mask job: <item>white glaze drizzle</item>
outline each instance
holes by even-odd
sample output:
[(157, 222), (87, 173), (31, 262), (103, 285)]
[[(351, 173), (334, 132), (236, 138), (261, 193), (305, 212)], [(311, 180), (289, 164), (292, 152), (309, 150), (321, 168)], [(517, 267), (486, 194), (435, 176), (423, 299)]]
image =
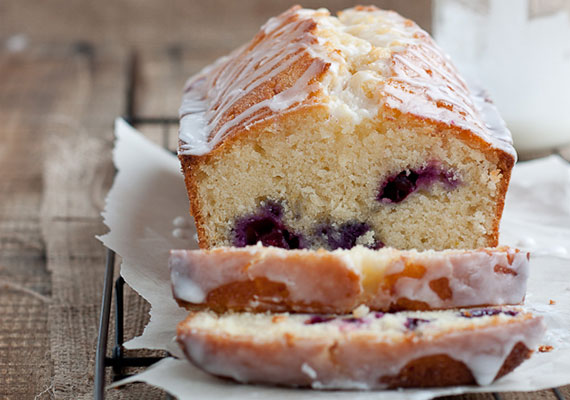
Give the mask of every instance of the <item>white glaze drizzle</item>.
[(303, 57), (309, 55), (314, 56), (311, 45), (316, 46), (316, 38), (306, 32), (312, 24), (312, 20), (298, 18), (307, 11), (293, 9), (278, 17), (272, 18), (262, 28), (261, 37), (254, 47), (245, 46), (237, 50), (228, 57), (220, 60), (187, 83), (187, 87), (179, 113), (181, 118), (180, 135), (182, 143), (179, 150), (180, 154), (204, 155), (225, 138), (239, 125), (246, 127), (252, 124), (291, 107), (304, 99), (319, 86), (308, 83), (321, 68), (322, 64), (315, 60), (293, 85), (274, 96), (250, 105), (238, 114), (223, 120), (240, 99), (268, 81), (290, 68)]
[(174, 297), (192, 303), (201, 303), (206, 298), (206, 294), (198, 284), (191, 279), (187, 279), (186, 271), (184, 267), (185, 261), (182, 257), (177, 257), (176, 253), (169, 258), (171, 282), (173, 282), (173, 291), (179, 295)]
[(307, 363), (303, 363), (301, 367), (301, 371), (311, 378), (313, 380), (317, 379), (317, 374), (315, 370)]
[[(258, 245), (242, 248), (222, 248), (209, 251), (197, 250), (172, 250), (169, 263), (172, 273), (173, 294), (177, 299), (197, 304), (204, 304), (210, 292), (231, 283), (252, 281), (258, 278), (265, 278), (272, 282), (285, 284), (289, 297), (283, 298), (275, 295), (267, 297), (256, 296), (249, 301), (251, 309), (282, 311), (286, 310), (286, 300), (305, 304), (298, 311), (311, 311), (309, 304), (321, 304), (314, 311), (325, 309), (333, 312), (339, 309), (349, 311), (363, 304), (373, 309), (386, 310), (400, 298), (426, 303), (432, 309), (494, 304), (520, 304), (524, 299), (529, 271), (528, 254), (508, 248), (472, 251), (400, 251), (388, 248), (373, 251), (359, 246), (351, 250), (338, 250), (329, 254), (306, 250), (286, 250)], [(402, 273), (406, 263), (423, 266), (426, 272), (420, 277), (401, 276), (390, 285), (385, 285), (390, 275)], [(443, 299), (429, 283), (446, 278), (451, 297)], [(326, 261), (327, 275), (323, 274), (323, 261)], [(345, 278), (350, 272), (356, 281)], [(195, 295), (195, 288), (200, 289), (201, 297)], [(371, 286), (368, 282), (376, 282)]]
[[(248, 129), (256, 123), (310, 104), (311, 93), (322, 91), (321, 104), (329, 107), (332, 116), (338, 118), (349, 126), (360, 123), (363, 118), (374, 118), (382, 105), (472, 131), (494, 146), (516, 157), (510, 134), (495, 108), (483, 93), (472, 94), (444, 53), (425, 32), (412, 22), (393, 12), (374, 9), (350, 9), (340, 13), (338, 18), (330, 16), (327, 10), (310, 10), (294, 8), (268, 21), (251, 43), (233, 52), (189, 80), (180, 110), (180, 155), (205, 155), (238, 129)], [(261, 100), (251, 99), (249, 104), (237, 111), (236, 104), (256, 88), (291, 68), (296, 61), (308, 55), (314, 60), (292, 86), (271, 97)], [(373, 62), (354, 62), (370, 56), (374, 51)], [(328, 64), (328, 70), (317, 80), (324, 64)], [(316, 33), (310, 30), (312, 22), (317, 24)]]
[(471, 87), (472, 97), (474, 104), (480, 115), (487, 131), (487, 136), (484, 138), (488, 141), (496, 143), (500, 148), (513, 156), (516, 162), (517, 154), (513, 147), (512, 135), (505, 122), (499, 113), (499, 111), (490, 98), (488, 94), (482, 87), (473, 85)]
[[(407, 277), (402, 277), (397, 280), (393, 288), (395, 298), (405, 298), (424, 302), (433, 308), (466, 307), (474, 305), (517, 304), (522, 303), (526, 293), (526, 284), (529, 274), (529, 264), (526, 253), (522, 252), (516, 253), (510, 249), (504, 252), (471, 252), (467, 254), (459, 254), (447, 255), (436, 252), (429, 257), (417, 258), (419, 264), (426, 268), (425, 274), (419, 279)], [(430, 287), (429, 283), (443, 278), (447, 279), (452, 298), (447, 300), (443, 299)], [(496, 267), (507, 268), (517, 276), (508, 273), (499, 273), (495, 271)], [(511, 256), (513, 261), (508, 261)]]
[[(378, 320), (373, 315), (367, 316), (374, 321), (371, 325), (347, 332), (342, 330), (342, 324), (335, 321), (325, 324), (312, 325), (309, 329), (303, 323), (310, 315), (286, 316), (286, 328), (275, 330), (271, 315), (257, 315), (255, 334), (251, 331), (249, 346), (242, 347), (246, 333), (236, 334), (237, 342), (226, 351), (221, 350), (216, 340), (221, 340), (226, 346), (234, 340), (233, 328), (240, 330), (240, 322), (238, 318), (225, 328), (212, 321), (205, 325), (190, 320), (189, 326), (195, 326), (188, 335), (188, 327), (180, 332), (179, 341), (192, 361), (205, 370), (216, 375), (231, 377), (241, 382), (268, 382), (295, 385), (307, 382), (307, 376), (315, 389), (380, 389), (386, 386), (378, 378), (397, 375), (403, 367), (411, 361), (427, 356), (444, 354), (465, 364), (479, 385), (487, 385), (491, 383), (516, 344), (522, 342), (528, 349), (535, 350), (544, 333), (545, 325), (541, 317), (517, 316), (513, 317), (502, 315), (467, 320), (459, 316), (457, 311), (388, 314)], [(411, 333), (402, 328), (407, 317), (428, 318), (431, 322), (419, 327), (412, 340), (404, 339)], [(370, 333), (375, 331), (374, 345), (382, 344), (383, 350), (376, 352), (369, 346), (359, 346), (358, 335), (365, 330), (366, 340), (370, 340)], [(272, 355), (262, 351), (267, 343), (271, 343)], [(329, 360), (330, 354), (328, 348), (335, 348), (333, 364)], [(303, 366), (310, 363), (312, 372), (308, 373)], [(387, 336), (383, 331), (387, 329), (393, 331)], [(207, 313), (200, 313), (202, 321)], [(290, 339), (286, 341), (281, 337), (287, 335)], [(473, 324), (466, 330), (465, 324)], [(301, 364), (300, 371), (294, 366)], [(231, 316), (220, 317), (229, 320)]]

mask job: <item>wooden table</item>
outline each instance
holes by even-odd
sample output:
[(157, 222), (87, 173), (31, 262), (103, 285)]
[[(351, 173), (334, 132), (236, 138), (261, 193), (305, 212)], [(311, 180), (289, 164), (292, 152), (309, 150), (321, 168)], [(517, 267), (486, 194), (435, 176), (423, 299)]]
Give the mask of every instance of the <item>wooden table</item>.
[[(106, 231), (100, 216), (114, 173), (111, 157), (114, 118), (129, 112), (139, 116), (176, 116), (183, 84), (188, 76), (252, 36), (260, 24), (289, 5), (289, 1), (267, 2), (256, 1), (226, 2), (221, 0), (156, 2), (142, 1), (134, 8), (127, 0), (98, 2), (49, 0), (24, 3), (20, 0), (8, 0), (0, 4), (0, 224), (0, 398), (19, 399), (92, 399), (95, 350), (106, 249), (93, 237)], [(148, 304), (127, 287), (125, 297), (125, 336), (129, 338), (141, 333), (148, 319)], [(429, 2), (383, 1), (388, 8), (397, 8), (429, 28)], [(107, 391), (107, 398), (163, 398), (165, 393), (143, 385), (132, 385), (124, 389)], [(504, 399), (555, 398), (551, 390), (528, 394), (503, 394)], [(337, 0), (328, 5), (332, 9), (344, 8), (352, 2)], [(160, 131), (145, 128), (145, 134), (160, 142)], [(485, 400), (492, 395), (461, 396)], [(307, 6), (320, 6), (320, 2), (310, 1)], [(171, 145), (175, 144), (175, 132), (171, 132)], [(561, 390), (570, 399), (570, 388)]]

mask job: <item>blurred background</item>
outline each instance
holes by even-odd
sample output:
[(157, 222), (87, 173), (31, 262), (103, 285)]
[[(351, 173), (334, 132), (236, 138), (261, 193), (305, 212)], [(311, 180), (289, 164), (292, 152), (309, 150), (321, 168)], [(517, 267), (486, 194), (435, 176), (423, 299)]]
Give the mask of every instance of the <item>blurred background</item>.
[[(82, 41), (97, 45), (120, 47), (134, 47), (139, 51), (146, 52), (163, 47), (178, 48), (194, 51), (198, 54), (216, 52), (221, 55), (250, 39), (267, 19), (296, 4), (309, 8), (327, 7), (333, 12), (359, 4), (352, 1), (342, 0), (322, 1), (308, 0), (303, 2), (290, 0), (164, 0), (102, 0), (98, 1), (78, 0), (74, 1), (56, 0), (3, 0), (0, 4), (0, 35), (5, 41), (18, 34), (30, 45), (60, 43)], [(394, 9), (415, 20), (426, 29), (431, 30), (431, 1), (427, 0), (371, 1), (381, 8)]]
[[(394, 0), (370, 2), (382, 8), (393, 9), (412, 19), (434, 36), (470, 80), (479, 82), (488, 88), (512, 130), (519, 150), (525, 152), (552, 147), (570, 141), (570, 100), (570, 0)], [(5, 51), (64, 51), (67, 46), (77, 51), (90, 52), (96, 50), (136, 53), (147, 67), (143, 69), (139, 86), (161, 84), (152, 80), (153, 61), (160, 57), (184, 59), (184, 69), (176, 72), (186, 76), (249, 39), (268, 18), (297, 3), (296, 1), (230, 0), (181, 0), (159, 1), (124, 0), (80, 1), (46, 0), (37, 1), (5, 0), (0, 3), (0, 36)], [(338, 0), (320, 1), (308, 0), (302, 6), (313, 8), (326, 7), (334, 12), (353, 5), (353, 1)], [(167, 101), (174, 112), (178, 98)], [(154, 113), (167, 110), (139, 110)]]
[[(434, 36), (468, 78), (487, 87), (514, 134), (517, 147), (524, 154), (570, 143), (570, 0), (387, 0), (370, 2), (382, 8), (393, 9), (412, 19)], [(164, 75), (157, 64), (165, 65), (164, 60), (171, 60), (170, 84), (181, 86), (185, 78), (205, 65), (251, 38), (266, 20), (299, 2), (284, 0), (207, 0), (170, 0), (166, 1), (136, 0), (67, 1), (61, 0), (3, 0), (0, 4), (0, 42), (6, 52), (64, 52), (70, 49), (85, 53), (96, 51), (137, 54), (139, 65), (137, 88), (159, 94)], [(138, 111), (144, 114), (175, 114), (179, 98), (175, 96), (138, 104)], [(322, 1), (306, 0), (302, 5), (311, 8), (326, 7), (334, 12), (354, 5), (355, 1), (337, 0)]]
[(434, 0), (432, 20), (432, 32), (438, 42), (451, 56), (454, 62), (469, 81), (487, 88), (512, 132), (517, 149), (522, 156), (530, 157), (534, 153), (570, 143), (570, 0), (475, 0), (467, 1), (445, 0)]

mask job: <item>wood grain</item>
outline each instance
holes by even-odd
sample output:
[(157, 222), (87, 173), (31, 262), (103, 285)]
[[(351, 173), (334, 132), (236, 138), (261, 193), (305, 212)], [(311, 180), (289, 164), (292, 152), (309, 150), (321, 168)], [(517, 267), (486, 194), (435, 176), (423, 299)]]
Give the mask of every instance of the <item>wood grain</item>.
[[(71, 1), (59, 0), (32, 1), (28, 0), (3, 0), (0, 4), (0, 41), (20, 34), (31, 46), (41, 43), (66, 43), (80, 41), (98, 46), (120, 46), (124, 48), (134, 47), (141, 52), (153, 51), (158, 48), (183, 47), (193, 51), (197, 49), (215, 49), (221, 55), (249, 40), (262, 24), (269, 18), (300, 2), (295, 0), (281, 0), (277, 1), (249, 0), (232, 1), (222, 0), (180, 0), (158, 1), (102, 0), (95, 2), (84, 0)], [(393, 9), (414, 20), (427, 29), (431, 29), (431, 2), (427, 0), (376, 0), (365, 4), (372, 3), (384, 8)], [(306, 0), (301, 2), (305, 7), (316, 8), (325, 6), (334, 12), (354, 5), (355, 1), (343, 0)]]
[(40, 227), (40, 208), (42, 197), (42, 136), (37, 129), (43, 117), (36, 96), (31, 96), (37, 89), (52, 92), (53, 96), (43, 99), (50, 102), (56, 94), (50, 78), (61, 65), (57, 62), (37, 62), (32, 69), (19, 57), (5, 56), (0, 58), (0, 75), (3, 83), (0, 87), (0, 118), (3, 122), (0, 128), (0, 186), (0, 313), (0, 398), (30, 398), (44, 390), (49, 390), (52, 364), (50, 357), (48, 320), (47, 313), (51, 291), (51, 284), (46, 266), (45, 247)]
[[(113, 108), (120, 106), (123, 75), (121, 61), (110, 57), (103, 62), (99, 59), (100, 55), (79, 53), (73, 56), (74, 65), (56, 81), (60, 90), (66, 92), (58, 98), (63, 103), (60, 109), (53, 113), (46, 127), (48, 134), (44, 142), (44, 179), (42, 213), (42, 232), (46, 248), (47, 266), (51, 273), (52, 291), (52, 301), (48, 309), (48, 317), (50, 333), (50, 353), (55, 366), (52, 380), (53, 392), (57, 398), (72, 398), (89, 391), (93, 376), (95, 338), (97, 334), (97, 325), (99, 304), (98, 295), (101, 291), (104, 256), (103, 247), (95, 241), (94, 234), (104, 233), (96, 204), (102, 202), (92, 194), (105, 192), (106, 188), (95, 189), (94, 173), (104, 165), (110, 168), (109, 151), (111, 147), (111, 123)], [(107, 79), (113, 78), (117, 92), (108, 91), (109, 104), (97, 104), (98, 113), (107, 110), (107, 127), (106, 131), (96, 124), (88, 124), (85, 118), (89, 113), (94, 91), (106, 90), (108, 86), (98, 86), (99, 75), (107, 75)], [(114, 74), (103, 73), (108, 69), (115, 70)]]
[[(75, 398), (92, 395), (94, 356), (104, 265), (104, 249), (94, 236), (106, 232), (99, 215), (114, 174), (111, 158), (113, 120), (124, 106), (126, 71), (126, 52), (86, 51), (75, 46), (56, 46), (49, 51), (20, 54), (0, 53), (0, 75), (6, 84), (0, 85), (0, 115), (2, 119), (0, 157), (0, 305), (0, 398)], [(128, 299), (134, 314), (129, 314), (127, 333), (132, 336), (140, 333), (147, 319), (145, 302), (132, 294)]]
[[(56, 396), (63, 398), (89, 397), (93, 390), (94, 352), (96, 341), (105, 252), (102, 245), (95, 239), (95, 235), (105, 233), (100, 217), (105, 196), (110, 186), (114, 172), (111, 160), (113, 120), (124, 107), (126, 79), (126, 52), (119, 54), (102, 54), (96, 53), (82, 53), (79, 71), (75, 80), (69, 77), (63, 84), (76, 96), (63, 119), (68, 123), (53, 131), (45, 145), (44, 180), (42, 211), (42, 231), (46, 247), (48, 268), (52, 274), (52, 302), (49, 307), (50, 349), (54, 362), (53, 389)], [(141, 333), (141, 329), (147, 321), (147, 307), (142, 299), (131, 294), (126, 300), (131, 306), (127, 315), (127, 333), (130, 337)], [(109, 397), (124, 396), (124, 392), (113, 390)], [(142, 397), (135, 389), (133, 396)], [(159, 394), (155, 391), (149, 391), (155, 397)]]

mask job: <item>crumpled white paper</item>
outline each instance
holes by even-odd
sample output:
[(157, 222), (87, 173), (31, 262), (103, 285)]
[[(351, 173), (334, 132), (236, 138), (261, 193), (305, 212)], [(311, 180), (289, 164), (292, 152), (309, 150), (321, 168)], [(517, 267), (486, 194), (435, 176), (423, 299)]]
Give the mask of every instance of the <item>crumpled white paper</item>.
[[(124, 345), (128, 349), (143, 348), (168, 350), (173, 356), (181, 357), (181, 352), (173, 340), (177, 323), (186, 317), (187, 312), (177, 306), (172, 297), (167, 263), (168, 251), (173, 248), (198, 248), (194, 238), (195, 230), (188, 216), (188, 201), (178, 161), (175, 156), (149, 141), (119, 118), (115, 126), (117, 139), (114, 152), (114, 160), (118, 173), (108, 197), (103, 215), (110, 232), (100, 238), (104, 244), (122, 256), (121, 273), (127, 283), (151, 304), (151, 319), (142, 336), (132, 339)], [(554, 156), (517, 165), (514, 169), (501, 227), (501, 243), (532, 251), (531, 273), (525, 307), (544, 316), (549, 329), (542, 343), (554, 346), (554, 351), (536, 354), (512, 373), (487, 387), (458, 387), (424, 390), (399, 390), (381, 393), (397, 399), (428, 399), (438, 396), (474, 392), (507, 391), (530, 391), (570, 384), (570, 165), (560, 158)], [(233, 399), (288, 398), (302, 399), (335, 398), (363, 400), (379, 398), (379, 392), (364, 392), (344, 391), (324, 392), (302, 389), (292, 389), (255, 385), (244, 385), (213, 377), (199, 370), (184, 359), (167, 358), (142, 372), (115, 385), (141, 381), (162, 388), (180, 399), (208, 399), (229, 398)], [(552, 298), (556, 303), (548, 304)]]

